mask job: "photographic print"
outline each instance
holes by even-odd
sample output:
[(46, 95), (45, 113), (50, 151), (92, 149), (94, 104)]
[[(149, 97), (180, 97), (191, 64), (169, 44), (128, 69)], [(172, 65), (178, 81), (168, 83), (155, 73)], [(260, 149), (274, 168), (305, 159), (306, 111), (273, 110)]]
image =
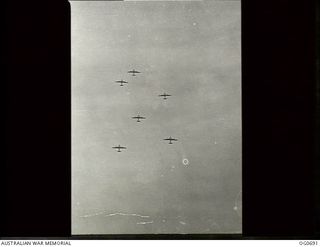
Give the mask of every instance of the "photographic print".
[(241, 233), (242, 229), (241, 100), (241, 2), (236, 0), (197, 1), (71, 1), (72, 97), (72, 234), (208, 234)]

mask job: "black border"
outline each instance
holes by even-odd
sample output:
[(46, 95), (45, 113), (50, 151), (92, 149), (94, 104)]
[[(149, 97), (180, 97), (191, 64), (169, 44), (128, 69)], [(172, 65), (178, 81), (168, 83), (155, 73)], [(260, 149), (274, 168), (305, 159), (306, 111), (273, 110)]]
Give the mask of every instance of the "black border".
[(320, 209), (319, 211), (320, 203), (320, 168), (319, 164), (320, 158), (320, 50), (319, 46), (320, 42), (320, 5), (319, 1), (316, 1), (316, 38), (316, 48), (315, 46), (316, 54), (316, 104), (315, 109), (316, 107), (316, 116), (315, 127), (316, 131), (315, 140), (315, 161), (314, 159), (315, 167), (314, 179), (315, 183), (315, 204), (317, 209), (315, 216), (315, 227), (316, 235), (320, 236)]
[(71, 233), (70, 110), (70, 6), (67, 1), (43, 1), (6, 1), (5, 6), (5, 70), (3, 74), (5, 78), (5, 159), (1, 181), (4, 185), (1, 199), (5, 207), (1, 216), (1, 234), (5, 239), (33, 237), (83, 239), (298, 239), (316, 239), (319, 235), (319, 201), (319, 166), (319, 152), (316, 152), (315, 138), (316, 128), (319, 124), (319, 102), (315, 98), (320, 89), (316, 85), (316, 57), (316, 18), (315, 10), (320, 8), (315, 1), (301, 1), (297, 2), (286, 0), (252, 1), (242, 0), (242, 36), (243, 150), (243, 234), (213, 235), (195, 234), (177, 235), (90, 235), (69, 237)]
[(261, 2), (245, 1), (242, 9), (243, 19), (243, 124), (243, 157), (244, 235), (257, 236), (277, 236), (310, 235), (314, 234), (314, 219), (315, 211), (314, 196), (315, 190), (313, 178), (314, 169), (315, 97), (315, 3), (311, 1), (282, 1)]
[(70, 232), (71, 224), (70, 218), (71, 198), (70, 192), (71, 182), (70, 150), (71, 145), (70, 132), (71, 128), (70, 77), (70, 10), (68, 1), (8, 1), (4, 3), (5, 17), (4, 53), (5, 57), (5, 70), (3, 74), (5, 78), (5, 127), (6, 147), (4, 167), (4, 186), (1, 200), (4, 207), (0, 220), (3, 226), (1, 234), (8, 237), (15, 236), (66, 236)]

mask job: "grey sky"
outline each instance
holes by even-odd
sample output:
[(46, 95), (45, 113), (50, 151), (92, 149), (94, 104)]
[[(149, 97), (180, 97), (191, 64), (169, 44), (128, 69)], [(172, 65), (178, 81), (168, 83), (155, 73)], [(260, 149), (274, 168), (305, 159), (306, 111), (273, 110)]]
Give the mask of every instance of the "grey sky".
[[(168, 2), (130, 2), (81, 1), (71, 2), (72, 20), (72, 142), (73, 234), (152, 233), (241, 232), (241, 219), (235, 207), (241, 190), (241, 84), (240, 1)], [(103, 216), (116, 212), (149, 216), (143, 224), (137, 224), (138, 216)], [(170, 136), (180, 140), (171, 145), (161, 140)], [(131, 117), (139, 114), (147, 118), (140, 123), (135, 122)], [(120, 153), (110, 147), (122, 144), (128, 148)], [(133, 68), (142, 72), (134, 77), (126, 72)], [(164, 92), (172, 94), (167, 101), (157, 96)], [(114, 81), (122, 79), (130, 82), (121, 87)], [(95, 214), (104, 211), (101, 215), (86, 217), (81, 216)], [(182, 163), (182, 159), (189, 159), (187, 167)]]

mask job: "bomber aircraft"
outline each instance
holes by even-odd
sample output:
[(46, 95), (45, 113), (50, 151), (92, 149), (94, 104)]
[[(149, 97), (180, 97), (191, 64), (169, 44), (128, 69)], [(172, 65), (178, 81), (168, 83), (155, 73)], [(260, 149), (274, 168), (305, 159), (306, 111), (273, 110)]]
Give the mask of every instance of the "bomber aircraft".
[(120, 80), (116, 81), (116, 83), (120, 83), (120, 86), (123, 86), (123, 83), (128, 83), (128, 82), (123, 80)]
[(121, 149), (126, 149), (126, 147), (123, 147), (119, 145), (111, 148), (118, 149), (117, 153), (118, 152), (121, 152)]
[(136, 119), (137, 119), (137, 122), (141, 122), (140, 119), (145, 119), (147, 118), (140, 116), (139, 114), (136, 116), (131, 118)]
[(177, 141), (179, 140), (172, 138), (171, 136), (168, 138), (162, 140), (169, 140), (169, 144), (173, 144), (172, 141)]
[(127, 72), (132, 74), (132, 76), (136, 76), (137, 73), (142, 73), (138, 71), (137, 72), (134, 68), (133, 70)]
[(162, 93), (164, 94), (158, 95), (159, 97), (163, 97), (164, 101), (165, 100), (168, 98), (166, 97), (173, 96), (166, 93)]

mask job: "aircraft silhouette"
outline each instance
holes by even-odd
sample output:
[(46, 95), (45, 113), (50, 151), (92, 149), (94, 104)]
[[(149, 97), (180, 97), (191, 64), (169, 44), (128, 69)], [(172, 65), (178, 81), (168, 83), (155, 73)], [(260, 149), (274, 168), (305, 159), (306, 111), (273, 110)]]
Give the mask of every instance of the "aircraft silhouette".
[(168, 138), (162, 140), (169, 140), (169, 144), (173, 144), (172, 141), (177, 141), (179, 140), (172, 138), (171, 136)]
[(140, 119), (145, 119), (147, 118), (140, 116), (139, 114), (136, 116), (131, 118), (136, 119), (137, 119), (137, 122), (141, 122)]
[(166, 100), (168, 96), (173, 96), (165, 93), (157, 96), (161, 97), (165, 97), (162, 99)]
[(128, 83), (128, 82), (123, 80), (120, 80), (116, 81), (116, 83), (120, 83), (120, 86), (123, 86), (123, 83)]
[(126, 147), (123, 147), (119, 145), (111, 148), (118, 149), (117, 153), (118, 152), (121, 152), (121, 149), (126, 149)]
[(134, 74), (138, 73), (142, 73), (138, 71), (137, 72), (134, 68), (133, 70), (127, 72), (132, 74), (132, 76), (137, 76)]

